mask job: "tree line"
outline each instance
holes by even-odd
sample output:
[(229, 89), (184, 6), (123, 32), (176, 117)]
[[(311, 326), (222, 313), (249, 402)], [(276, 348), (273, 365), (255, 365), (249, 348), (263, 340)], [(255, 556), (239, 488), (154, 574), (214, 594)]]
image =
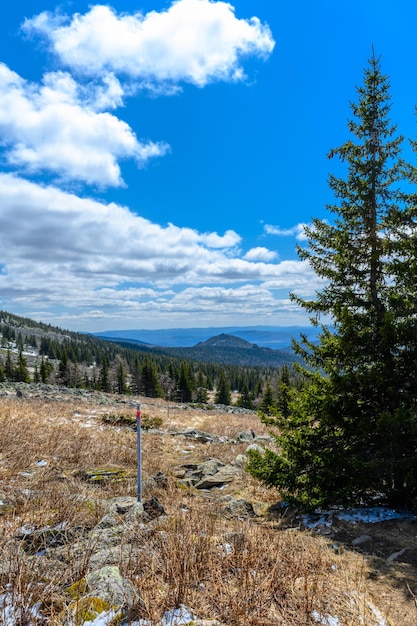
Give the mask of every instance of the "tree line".
[[(159, 397), (178, 402), (207, 404), (211, 398), (217, 404), (231, 405), (233, 396), (237, 405), (243, 408), (254, 409), (261, 405), (264, 411), (276, 404), (282, 368), (256, 366), (252, 367), (203, 362), (169, 356), (138, 347), (127, 347), (92, 336), (65, 331), (5, 312), (0, 310), (0, 332), (3, 357), (0, 356), (0, 381), (15, 381), (58, 384), (75, 388), (81, 388), (121, 394), (136, 394), (151, 397)], [(298, 386), (303, 378), (289, 366), (283, 366), (291, 385)]]

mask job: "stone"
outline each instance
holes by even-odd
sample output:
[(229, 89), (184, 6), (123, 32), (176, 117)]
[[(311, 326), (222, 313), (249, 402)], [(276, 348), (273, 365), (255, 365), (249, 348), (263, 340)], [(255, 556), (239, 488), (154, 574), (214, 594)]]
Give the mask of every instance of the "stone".
[(227, 465), (220, 468), (216, 473), (209, 475), (205, 475), (195, 486), (196, 489), (211, 489), (215, 487), (222, 487), (225, 483), (229, 483), (233, 481), (239, 473), (239, 469), (231, 465)]
[(151, 498), (143, 503), (143, 507), (144, 511), (150, 519), (154, 519), (161, 516), (166, 514), (164, 508), (155, 496), (152, 496)]
[(110, 480), (115, 480), (119, 481), (131, 477), (127, 471), (123, 468), (110, 468), (102, 467), (75, 473), (76, 476), (86, 481), (95, 483), (99, 483), (104, 482)]
[(130, 611), (136, 605), (140, 603), (139, 595), (131, 581), (122, 577), (119, 568), (113, 565), (103, 567), (86, 575), (85, 580), (88, 591), (88, 595), (100, 598), (103, 602), (107, 602), (111, 607), (122, 608), (126, 608)]
[(238, 467), (242, 468), (246, 465), (248, 461), (248, 457), (246, 455), (240, 454), (236, 456), (236, 457), (231, 463), (234, 467)]
[(159, 471), (156, 475), (151, 478), (151, 480), (158, 488), (163, 489), (167, 489), (168, 487), (168, 479), (166, 475), (163, 472)]
[(372, 537), (369, 535), (365, 534), (355, 538), (352, 542), (352, 546), (356, 547), (364, 544), (369, 543), (372, 541)]
[(388, 556), (387, 561), (388, 562), (392, 562), (398, 559), (406, 553), (409, 549), (408, 547), (407, 547), (395, 552)]
[(112, 509), (115, 508), (115, 512), (120, 515), (123, 515), (130, 511), (137, 501), (134, 497), (119, 497), (112, 500)]
[(242, 518), (255, 517), (255, 512), (252, 503), (246, 500), (242, 499), (234, 499), (232, 498), (221, 511), (221, 514), (226, 517), (231, 518), (237, 517)]
[(118, 525), (119, 521), (116, 516), (109, 513), (110, 514), (107, 514), (99, 521), (94, 530), (100, 530), (109, 529), (114, 527)]
[(135, 503), (130, 509), (126, 515), (126, 520), (130, 522), (134, 522), (140, 520), (142, 520), (144, 515), (144, 507), (142, 503), (137, 501)]
[(257, 451), (258, 452), (262, 454), (266, 451), (265, 450), (263, 447), (256, 443), (252, 443), (246, 448), (245, 453), (246, 453), (251, 450)]
[(33, 555), (48, 548), (61, 546), (65, 544), (74, 537), (74, 530), (69, 528), (65, 522), (52, 527), (47, 526), (37, 529), (30, 528), (26, 526), (23, 527), (17, 531), (15, 536), (23, 541), (24, 550), (28, 553)]
[(251, 442), (255, 439), (256, 435), (252, 429), (248, 431), (239, 432), (237, 435), (237, 440), (241, 442)]

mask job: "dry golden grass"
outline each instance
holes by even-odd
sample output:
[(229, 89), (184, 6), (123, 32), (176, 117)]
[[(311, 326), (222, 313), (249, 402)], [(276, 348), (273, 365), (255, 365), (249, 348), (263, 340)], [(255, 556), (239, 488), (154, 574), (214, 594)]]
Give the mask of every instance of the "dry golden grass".
[[(170, 434), (154, 434), (143, 431), (143, 456), (144, 498), (155, 494), (168, 514), (149, 524), (128, 527), (120, 539), (118, 564), (122, 575), (133, 582), (142, 599), (141, 616), (156, 625), (166, 609), (183, 604), (192, 608), (202, 618), (215, 618), (225, 625), (252, 626), (300, 626), (325, 622), (330, 616), (337, 617), (339, 626), (416, 626), (417, 613), (413, 594), (417, 590), (415, 574), (405, 563), (387, 565), (384, 561), (337, 548), (323, 537), (289, 526), (284, 515), (273, 518), (267, 516), (268, 505), (279, 500), (277, 492), (265, 489), (245, 473), (225, 489), (202, 493), (179, 486), (173, 474), (174, 467), (215, 457), (226, 463), (245, 451), (246, 444), (203, 444)], [(90, 567), (94, 552), (94, 544), (88, 534), (105, 514), (105, 501), (117, 496), (136, 496), (136, 433), (127, 427), (114, 427), (103, 422), (107, 414), (126, 414), (130, 407), (107, 407), (81, 401), (44, 402), (40, 400), (3, 397), (0, 401), (0, 497), (13, 504), (12, 509), (0, 517), (0, 592), (8, 590), (21, 611), (19, 625), (38, 623), (29, 611), (39, 601), (49, 624), (65, 624), (66, 589), (84, 576)], [(260, 435), (267, 432), (254, 415), (217, 414), (213, 411), (187, 409), (143, 398), (142, 412), (163, 418), (163, 431), (193, 428), (232, 438), (240, 431), (252, 428)], [(63, 524), (63, 540), (59, 551), (47, 550), (44, 556), (38, 555), (41, 544), (25, 552), (16, 534), (23, 525), (40, 528)], [(258, 517), (247, 520), (228, 519), (221, 515), (225, 495), (249, 499), (253, 504)], [(125, 479), (97, 485), (82, 480), (83, 472), (96, 467), (116, 467), (125, 470)], [(168, 476), (168, 487), (162, 490), (145, 481), (161, 470)]]

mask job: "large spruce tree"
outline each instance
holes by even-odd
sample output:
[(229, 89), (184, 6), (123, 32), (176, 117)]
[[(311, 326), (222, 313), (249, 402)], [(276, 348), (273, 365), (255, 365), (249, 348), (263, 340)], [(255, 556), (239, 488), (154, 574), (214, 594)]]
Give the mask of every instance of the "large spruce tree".
[(306, 506), (368, 502), (377, 496), (392, 504), (409, 505), (417, 501), (417, 287), (416, 279), (417, 243), (416, 199), (409, 191), (414, 173), (401, 159), (402, 141), (389, 119), (390, 99), (388, 79), (381, 72), (379, 60), (372, 56), (364, 73), (364, 83), (358, 90), (357, 103), (352, 104), (353, 118), (348, 124), (350, 139), (339, 148), (331, 151), (330, 157), (339, 157), (346, 167), (345, 177), (330, 176), (329, 183), (336, 202), (329, 208), (334, 218), (330, 221), (315, 219), (307, 231), (307, 246), (299, 250), (300, 258), (306, 260), (324, 282), (314, 299), (309, 300), (293, 295), (293, 299), (310, 314), (312, 322), (320, 328), (318, 344), (310, 343), (305, 336), (294, 346), (309, 366), (306, 372), (309, 382), (290, 405), (290, 414), (285, 418), (278, 414), (276, 422), (280, 429), (277, 441), (281, 449), (280, 455), (269, 450), (263, 455), (252, 453), (249, 471), (267, 484), (278, 486), (286, 497)]

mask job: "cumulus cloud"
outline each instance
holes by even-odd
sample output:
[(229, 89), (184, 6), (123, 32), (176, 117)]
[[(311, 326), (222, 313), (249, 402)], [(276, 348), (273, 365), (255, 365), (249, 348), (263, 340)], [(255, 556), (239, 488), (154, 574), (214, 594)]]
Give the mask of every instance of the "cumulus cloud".
[(101, 87), (93, 96), (91, 86), (87, 92), (82, 90), (69, 74), (62, 72), (48, 73), (40, 86), (26, 81), (4, 64), (0, 64), (0, 135), (8, 164), (30, 173), (52, 172), (61, 178), (81, 181), (102, 186), (123, 184), (118, 160), (125, 158), (134, 158), (141, 165), (151, 158), (164, 154), (168, 148), (165, 144), (138, 141), (132, 129), (125, 123), (109, 113), (96, 110), (102, 106), (116, 103), (120, 95), (117, 81), (107, 77), (107, 88)]
[(271, 261), (277, 258), (277, 253), (268, 249), (264, 247), (256, 247), (251, 249), (245, 254), (244, 259), (252, 261)]
[(187, 82), (201, 87), (213, 81), (239, 81), (245, 78), (242, 60), (249, 56), (268, 57), (275, 46), (270, 29), (256, 17), (248, 19), (237, 19), (233, 5), (225, 2), (209, 0), (176, 0), (166, 11), (129, 14), (119, 14), (108, 5), (95, 5), (85, 14), (76, 14), (70, 18), (45, 12), (25, 21), (24, 27), (27, 32), (40, 33), (49, 41), (53, 51), (64, 64), (83, 75), (96, 76), (108, 71), (127, 76), (145, 84), (171, 84)]
[(306, 240), (305, 229), (308, 224), (300, 223), (291, 228), (287, 229), (283, 229), (278, 226), (267, 224), (264, 225), (264, 232), (269, 235), (272, 235), (288, 237), (294, 237), (300, 241)]
[(176, 313), (197, 310), (235, 313), (238, 306), (240, 315), (246, 302), (251, 311), (273, 311), (278, 305), (277, 292), (311, 283), (310, 270), (305, 262), (291, 261), (277, 263), (240, 258), (237, 244), (241, 238), (233, 230), (225, 233), (201, 233), (194, 229), (177, 227), (173, 223), (163, 227), (133, 213), (128, 208), (112, 203), (107, 204), (67, 193), (52, 186), (41, 186), (9, 174), (0, 174), (0, 196), (3, 202), (0, 217), (0, 246), (3, 252), (0, 279), (0, 296), (3, 303), (35, 308), (65, 307), (69, 310), (86, 311), (112, 311), (113, 315), (136, 319), (144, 313), (169, 319)]

